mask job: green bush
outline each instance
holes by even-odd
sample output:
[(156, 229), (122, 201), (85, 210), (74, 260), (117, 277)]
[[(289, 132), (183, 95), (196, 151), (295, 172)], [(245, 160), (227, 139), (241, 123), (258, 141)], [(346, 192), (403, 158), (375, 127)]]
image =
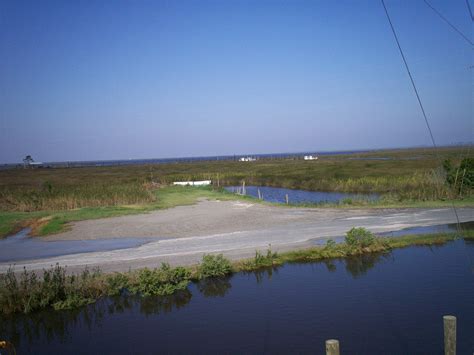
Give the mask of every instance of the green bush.
[(108, 275), (106, 280), (108, 293), (109, 296), (115, 296), (121, 294), (121, 292), (129, 287), (129, 278), (125, 275), (121, 273), (113, 273), (115, 274)]
[(43, 275), (42, 279), (38, 278), (35, 272), (24, 269), (22, 273), (17, 275), (11, 267), (6, 274), (0, 274), (0, 314), (6, 314), (18, 312), (29, 313), (43, 308), (50, 307), (57, 309), (70, 309), (90, 303), (99, 298), (105, 294), (105, 290), (99, 270), (91, 272), (87, 269), (82, 272), (79, 276), (74, 275), (66, 276), (66, 269), (58, 265), (43, 271)]
[(242, 264), (242, 268), (247, 271), (256, 270), (263, 268), (270, 267), (281, 264), (281, 260), (278, 259), (278, 254), (271, 251), (271, 249), (267, 249), (266, 255), (262, 254), (260, 251), (256, 251), (254, 258), (246, 261)]
[(140, 270), (135, 284), (130, 286), (130, 291), (133, 293), (138, 293), (144, 296), (160, 295), (161, 296), (170, 295), (176, 291), (186, 289), (190, 280), (190, 271), (182, 267), (171, 268), (168, 263), (163, 263), (160, 269), (151, 270), (147, 268)]
[(373, 233), (362, 227), (357, 228), (353, 228), (346, 233), (345, 241), (348, 246), (353, 247), (367, 247), (373, 245), (375, 241), (375, 237)]
[(199, 267), (199, 277), (200, 279), (212, 277), (222, 277), (227, 275), (232, 272), (232, 266), (229, 260), (225, 258), (222, 254), (217, 255), (204, 255), (201, 263)]

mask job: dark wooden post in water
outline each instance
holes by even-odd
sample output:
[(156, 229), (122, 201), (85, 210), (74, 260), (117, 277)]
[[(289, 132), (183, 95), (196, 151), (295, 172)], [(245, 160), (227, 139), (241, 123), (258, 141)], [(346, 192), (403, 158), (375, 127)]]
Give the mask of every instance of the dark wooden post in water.
[(443, 315), (444, 331), (444, 343), (445, 355), (456, 355), (456, 317), (451, 315)]
[(287, 193), (285, 196), (286, 200), (286, 203), (288, 206), (289, 202), (289, 198)]
[(340, 355), (339, 342), (338, 340), (334, 339), (329, 339), (331, 340), (326, 340), (326, 355)]

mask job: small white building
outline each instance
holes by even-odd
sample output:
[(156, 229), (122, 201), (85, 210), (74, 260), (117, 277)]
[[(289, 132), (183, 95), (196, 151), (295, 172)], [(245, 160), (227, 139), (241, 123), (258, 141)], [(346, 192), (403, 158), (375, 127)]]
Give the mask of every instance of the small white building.
[(173, 185), (186, 186), (204, 186), (209, 185), (211, 184), (211, 180), (204, 180), (202, 181), (190, 181), (174, 182)]
[(238, 160), (242, 162), (247, 162), (256, 161), (256, 158), (250, 157), (242, 157)]
[(318, 160), (318, 157), (317, 156), (309, 155), (305, 155), (304, 158), (304, 160)]

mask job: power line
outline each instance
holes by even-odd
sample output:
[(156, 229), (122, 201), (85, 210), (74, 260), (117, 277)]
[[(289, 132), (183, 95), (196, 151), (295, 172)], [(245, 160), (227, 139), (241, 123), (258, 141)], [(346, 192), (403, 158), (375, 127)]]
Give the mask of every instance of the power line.
[(470, 5), (469, 0), (466, 0), (466, 5), (467, 3), (468, 10), (470, 14), (471, 20), (474, 21), (474, 18), (472, 10)]
[[(417, 88), (407, 62), (396, 32), (391, 20), (391, 19), (386, 6), (384, 0), (381, 0), (384, 9), (389, 23), (396, 42), (403, 61), (408, 74), (416, 96), (420, 107), (428, 130), (431, 138), (432, 143), (435, 149), (435, 152), (438, 156), (438, 160), (442, 161), (437, 153), (437, 147), (426, 113), (418, 92)], [(453, 201), (452, 205), (456, 218), (458, 231), (460, 231), (460, 223), (456, 208)]]
[[(444, 16), (436, 9), (426, 0), (424, 0), (424, 3), (429, 7), (443, 20), (460, 35), (472, 46), (474, 46), (474, 43), (465, 35), (455, 26)], [(468, 0), (466, 0), (468, 5), (469, 10), (471, 15), (471, 19), (473, 18), (470, 6)]]
[(388, 20), (399, 50), (403, 60), (406, 69), (408, 74), (419, 104), (428, 130), (434, 147), (437, 148), (437, 147), (430, 125), (423, 105), (421, 100), (413, 78), (408, 65), (397, 35), (385, 4), (384, 0), (381, 0), (383, 6)]

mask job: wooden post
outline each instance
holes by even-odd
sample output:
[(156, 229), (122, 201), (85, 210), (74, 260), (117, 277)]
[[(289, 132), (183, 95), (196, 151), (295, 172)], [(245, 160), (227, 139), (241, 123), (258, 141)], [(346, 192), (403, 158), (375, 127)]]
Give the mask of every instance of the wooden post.
[(326, 340), (326, 355), (340, 355), (339, 342), (340, 341), (333, 339), (329, 339), (331, 340)]
[(261, 194), (260, 189), (257, 190), (258, 194), (258, 199), (261, 200)]
[(287, 193), (285, 196), (286, 200), (286, 203), (288, 206), (289, 202), (289, 198)]
[(245, 181), (243, 181), (242, 188), (242, 194), (245, 195), (246, 195), (245, 185)]
[(456, 355), (456, 317), (451, 315), (443, 315), (444, 331), (444, 345), (445, 355)]
[(459, 196), (461, 199), (462, 195), (462, 191), (464, 179), (466, 171), (466, 169), (464, 169), (463, 176), (462, 175), (461, 183), (459, 191)]

